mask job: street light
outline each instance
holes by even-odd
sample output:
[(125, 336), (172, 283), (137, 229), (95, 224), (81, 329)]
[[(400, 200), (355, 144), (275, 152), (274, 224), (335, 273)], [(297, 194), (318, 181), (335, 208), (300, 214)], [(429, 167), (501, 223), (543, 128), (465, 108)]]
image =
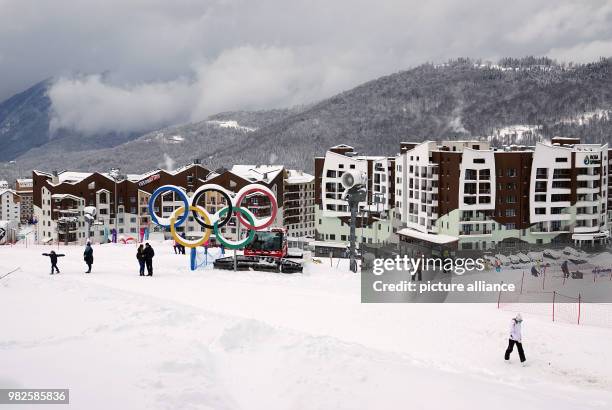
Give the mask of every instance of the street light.
[(109, 176), (113, 179), (114, 183), (114, 216), (115, 214), (114, 222), (114, 226), (116, 231), (118, 231), (117, 219), (118, 219), (117, 205), (118, 205), (117, 183), (123, 180), (123, 176), (121, 175), (120, 170), (119, 168), (111, 168), (109, 172)]

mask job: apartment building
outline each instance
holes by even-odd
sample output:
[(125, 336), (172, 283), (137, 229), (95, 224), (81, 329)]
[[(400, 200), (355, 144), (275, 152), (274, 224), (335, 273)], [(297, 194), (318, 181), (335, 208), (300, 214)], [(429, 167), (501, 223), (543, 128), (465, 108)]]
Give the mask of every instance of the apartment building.
[[(154, 190), (163, 185), (174, 185), (184, 188), (190, 196), (203, 184), (217, 184), (232, 192), (237, 192), (245, 186), (256, 183), (265, 185), (275, 193), (280, 208), (273, 226), (283, 226), (284, 189), (287, 172), (283, 166), (236, 166), (231, 169), (211, 170), (196, 162), (173, 171), (155, 170), (144, 174), (120, 176), (117, 172), (97, 173), (62, 172), (53, 174), (37, 171), (33, 171), (33, 217), (38, 221), (37, 230), (39, 241), (46, 242), (56, 241), (81, 243), (90, 237), (96, 242), (107, 242), (114, 236), (125, 239), (142, 237), (145, 232), (162, 232), (163, 228), (151, 223), (148, 206), (149, 200)], [(159, 196), (154, 206), (155, 213), (162, 217), (169, 217), (175, 209), (183, 206), (182, 201), (172, 191)], [(248, 207), (259, 219), (270, 215), (271, 209), (269, 201), (261, 195), (255, 194), (247, 197), (241, 205)], [(225, 200), (218, 192), (210, 191), (198, 203), (213, 215), (226, 205)], [(202, 229), (191, 215), (183, 226), (177, 227), (177, 231), (189, 237), (199, 236)], [(220, 232), (228, 239), (237, 239), (239, 234), (233, 218)], [(311, 215), (305, 214), (297, 217), (297, 225), (304, 225)], [(85, 214), (92, 214), (95, 219), (89, 224)]]
[(297, 170), (288, 170), (284, 182), (284, 195), (283, 199), (284, 207), (283, 224), (287, 229), (289, 237), (299, 239), (314, 238), (315, 234), (315, 189), (314, 176)]
[(367, 191), (366, 200), (360, 203), (357, 221), (357, 238), (360, 243), (381, 243), (390, 241), (392, 237), (392, 223), (396, 191), (395, 186), (395, 158), (382, 156), (370, 156), (357, 154), (352, 146), (344, 145), (338, 145), (329, 149), (324, 156), (315, 158), (315, 202), (316, 238), (319, 244), (314, 244), (326, 249), (332, 247), (343, 251), (348, 244), (350, 214), (347, 202), (343, 199), (344, 189), (341, 183), (341, 177), (346, 172), (350, 172), (367, 175)]
[(555, 138), (549, 144), (539, 143), (534, 147), (513, 146), (493, 149), (484, 141), (459, 141), (411, 143), (402, 144), (401, 152), (396, 158), (396, 217), (400, 225), (398, 232), (401, 241), (430, 246), (445, 246), (465, 250), (485, 250), (494, 248), (500, 243), (512, 244), (520, 241), (536, 244), (556, 242), (572, 242), (577, 245), (606, 243), (609, 237), (608, 222), (608, 145), (582, 144), (577, 139)]
[(15, 189), (16, 193), (20, 196), (21, 200), (20, 206), (21, 218), (21, 223), (29, 223), (33, 221), (33, 179), (20, 179), (22, 178), (16, 180), (15, 185)]
[(4, 188), (6, 189), (0, 189), (0, 221), (7, 221), (13, 224), (18, 225), (20, 222), (20, 212), (21, 199), (19, 195), (13, 190)]

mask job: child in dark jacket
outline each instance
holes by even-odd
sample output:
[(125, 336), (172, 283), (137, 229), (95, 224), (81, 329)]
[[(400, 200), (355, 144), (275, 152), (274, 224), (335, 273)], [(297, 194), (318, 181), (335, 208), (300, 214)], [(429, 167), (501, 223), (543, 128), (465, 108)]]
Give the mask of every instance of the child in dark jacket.
[(43, 253), (42, 255), (50, 258), (51, 266), (51, 273), (49, 274), (53, 275), (55, 269), (56, 273), (60, 273), (60, 272), (57, 266), (57, 262), (59, 257), (62, 257), (66, 255), (62, 254), (56, 254), (54, 250), (49, 253)]

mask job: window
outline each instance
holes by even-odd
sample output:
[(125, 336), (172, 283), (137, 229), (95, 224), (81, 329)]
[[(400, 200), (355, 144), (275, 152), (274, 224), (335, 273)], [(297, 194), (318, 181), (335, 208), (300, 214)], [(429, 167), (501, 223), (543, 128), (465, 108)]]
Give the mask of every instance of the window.
[(540, 195), (535, 195), (535, 201), (538, 202), (546, 202), (546, 195), (544, 194), (538, 194)]
[(512, 217), (516, 216), (516, 210), (513, 208), (508, 208), (510, 209), (506, 209), (505, 214), (506, 217)]
[(540, 215), (545, 215), (546, 213), (546, 208), (535, 208), (535, 214)]
[[(553, 181), (552, 185), (552, 189), (553, 188), (570, 189), (570, 181), (566, 181), (560, 180), (562, 181)], [(587, 182), (585, 181), (579, 181), (582, 182)]]
[(566, 194), (552, 194), (551, 197), (551, 201), (554, 202), (569, 202), (570, 200), (570, 195)]
[(511, 168), (507, 169), (507, 176), (510, 177), (516, 177), (517, 175), (516, 169), (514, 168)]
[(473, 161), (473, 163), (478, 164), (483, 164), (485, 163), (485, 159), (483, 158), (474, 158)]
[(464, 185), (464, 194), (476, 194), (476, 183), (467, 183), (465, 184)]
[(468, 180), (476, 180), (477, 178), (476, 170), (470, 169), (466, 169), (465, 174), (465, 179)]
[(536, 179), (547, 179), (548, 177), (548, 168), (537, 168), (536, 175)]
[(555, 162), (560, 163), (567, 163), (568, 161), (567, 157), (557, 157), (556, 159), (555, 157)]
[(536, 181), (535, 188), (535, 192), (546, 192), (547, 184), (545, 181)]

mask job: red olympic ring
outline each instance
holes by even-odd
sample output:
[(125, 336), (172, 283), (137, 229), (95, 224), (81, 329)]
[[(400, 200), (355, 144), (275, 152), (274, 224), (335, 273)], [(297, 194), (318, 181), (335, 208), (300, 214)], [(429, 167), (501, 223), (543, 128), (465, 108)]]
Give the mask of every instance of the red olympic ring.
[(252, 225), (245, 220), (241, 214), (242, 213), (236, 212), (235, 214), (242, 224), (244, 226), (248, 229), (253, 230), (260, 230), (272, 225), (276, 217), (278, 210), (278, 206), (276, 200), (273, 193), (268, 190), (261, 188), (257, 187), (253, 187), (244, 191), (236, 200), (236, 207), (240, 207), (242, 201), (246, 196), (252, 192), (258, 192), (263, 194), (267, 197), (270, 202), (272, 209), (272, 211), (268, 221), (260, 226), (256, 226)]

